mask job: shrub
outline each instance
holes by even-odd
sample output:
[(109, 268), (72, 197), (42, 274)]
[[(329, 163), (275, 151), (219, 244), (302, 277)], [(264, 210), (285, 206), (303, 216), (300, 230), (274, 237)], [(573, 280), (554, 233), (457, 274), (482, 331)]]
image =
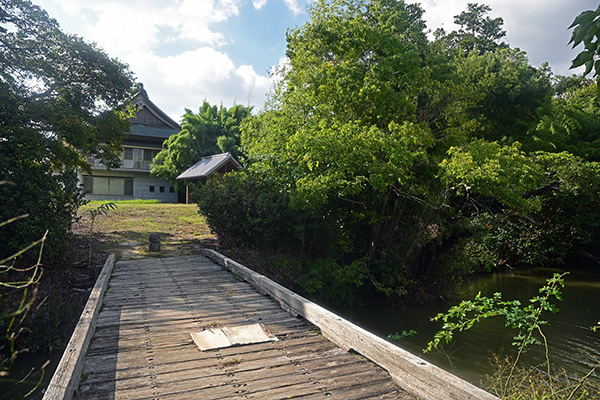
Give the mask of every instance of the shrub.
[(301, 220), (300, 214), (288, 208), (288, 198), (287, 194), (276, 189), (273, 183), (244, 171), (228, 174), (210, 179), (206, 184), (197, 188), (195, 192), (200, 213), (205, 216), (211, 229), (224, 243), (248, 245), (254, 247), (268, 248), (285, 247), (293, 243), (300, 243), (300, 235), (297, 228)]

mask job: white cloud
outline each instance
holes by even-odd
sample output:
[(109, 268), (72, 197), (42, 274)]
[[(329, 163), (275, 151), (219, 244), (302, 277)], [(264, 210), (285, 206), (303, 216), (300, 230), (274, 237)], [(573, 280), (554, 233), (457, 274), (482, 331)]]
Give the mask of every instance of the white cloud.
[(298, 0), (284, 0), (285, 3), (289, 10), (292, 11), (295, 16), (299, 14), (303, 11), (300, 7)]
[[(96, 0), (92, 1), (66, 0), (55, 0), (67, 14), (85, 19), (88, 15), (92, 15), (98, 20), (92, 21), (87, 21), (84, 34), (88, 38), (101, 44), (109, 53), (121, 56), (141, 48), (151, 50), (163, 40), (171, 42), (180, 39), (194, 40), (201, 44), (221, 45), (225, 42), (222, 33), (211, 31), (210, 24), (225, 21), (232, 16), (239, 15), (239, 7), (243, 0), (129, 0), (125, 2), (120, 0)], [(159, 26), (165, 26), (170, 28), (171, 36), (164, 39), (160, 34)]]
[(152, 100), (168, 114), (177, 121), (187, 107), (195, 112), (205, 99), (214, 105), (222, 104), (227, 107), (231, 107), (234, 103), (254, 106), (256, 110), (261, 109), (265, 101), (265, 95), (271, 85), (271, 79), (257, 74), (252, 66), (246, 65), (236, 67), (227, 54), (215, 50), (209, 47), (204, 47), (192, 51), (188, 51), (179, 55), (161, 58), (155, 55), (147, 54), (138, 54), (130, 63), (131, 67), (137, 74), (138, 80), (143, 83)]
[(253, 0), (252, 2), (255, 9), (259, 10), (267, 4), (267, 0)]

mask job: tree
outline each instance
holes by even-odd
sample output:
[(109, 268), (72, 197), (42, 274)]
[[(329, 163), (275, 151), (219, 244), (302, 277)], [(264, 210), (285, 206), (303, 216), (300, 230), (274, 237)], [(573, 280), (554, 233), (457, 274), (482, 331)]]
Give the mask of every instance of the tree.
[(182, 189), (181, 184), (176, 177), (203, 157), (221, 152), (230, 152), (235, 156), (240, 156), (240, 124), (246, 118), (251, 116), (252, 108), (240, 105), (235, 105), (228, 109), (223, 106), (212, 106), (205, 100), (196, 115), (187, 108), (182, 118), (182, 130), (165, 141), (163, 148), (157, 155), (153, 161), (151, 172), (153, 176), (160, 177), (174, 184), (178, 189)]
[[(316, 279), (330, 280), (332, 267), (338, 272), (333, 275), (351, 277), (344, 282), (355, 287), (368, 284), (392, 297), (405, 294), (418, 278), (427, 274), (429, 267), (424, 267), (423, 252), (431, 226), (442, 217), (448, 191), (436, 176), (437, 164), (445, 152), (437, 139), (446, 137), (447, 113), (456, 79), (441, 72), (447, 64), (440, 65), (437, 58), (431, 59), (420, 7), (399, 1), (317, 1), (310, 10), (311, 20), (300, 28), (288, 33), (288, 49), (289, 65), (274, 93), (273, 109), (260, 115), (243, 129), (243, 142), (254, 171), (262, 171), (268, 179), (276, 179), (282, 189), (289, 192), (291, 207), (313, 217), (303, 228), (306, 236), (318, 233), (319, 253), (311, 245), (303, 248), (314, 250), (309, 256), (322, 259), (317, 263), (307, 262), (307, 279), (300, 280), (314, 288)], [(338, 287), (334, 285), (322, 285), (323, 289)], [(317, 223), (320, 229), (311, 229)]]
[(508, 48), (482, 54), (475, 51), (464, 55), (459, 55), (455, 60), (457, 73), (463, 86), (469, 88), (463, 99), (463, 112), (472, 119), (475, 135), (494, 141), (499, 141), (509, 144), (516, 140), (527, 143), (530, 139), (529, 129), (534, 128), (541, 116), (538, 112), (550, 103), (553, 92), (549, 68), (543, 66), (538, 69), (530, 65), (525, 53), (517, 49)]
[(491, 11), (491, 7), (483, 4), (472, 3), (468, 3), (467, 10), (458, 15), (454, 16), (454, 23), (460, 26), (459, 31), (453, 31), (448, 34), (441, 28), (434, 33), (437, 40), (444, 43), (446, 48), (455, 52), (463, 52), (468, 53), (472, 51), (476, 51), (481, 54), (501, 48), (507, 48), (507, 45), (498, 41), (507, 34), (502, 28), (504, 20), (500, 17), (492, 19), (486, 14)]
[(1, 233), (2, 254), (24, 246), (43, 236), (46, 229), (50, 228), (45, 255), (52, 256), (60, 253), (64, 239), (82, 199), (77, 183), (75, 168), (89, 169), (86, 156), (98, 157), (108, 166), (118, 166), (122, 139), (129, 128), (124, 105), (133, 91), (132, 75), (127, 66), (105, 54), (102, 50), (76, 36), (63, 33), (56, 22), (44, 11), (27, 0), (6, 0), (0, 13), (0, 178), (17, 184), (0, 187), (2, 202), (0, 221), (19, 215), (30, 214), (30, 219), (16, 221)]
[[(554, 91), (549, 67), (531, 68), (524, 52), (503, 46), (461, 53), (427, 41), (420, 7), (393, 0), (320, 0), (310, 7), (310, 21), (288, 33), (288, 61), (272, 94), (268, 109), (242, 125), (242, 141), (253, 181), (269, 183), (260, 187), (282, 194), (278, 199), (288, 199), (293, 221), (298, 223), (295, 237), (302, 238), (297, 259), (303, 260), (303, 271), (297, 282), (308, 292), (329, 300), (339, 298), (350, 302), (348, 293), (380, 293), (391, 299), (431, 295), (462, 274), (481, 269), (553, 261), (574, 243), (592, 245), (587, 237), (545, 249), (541, 247), (554, 238), (552, 232), (568, 227), (563, 221), (545, 214), (544, 207), (552, 204), (555, 214), (572, 198), (582, 205), (594, 198), (592, 184), (581, 199), (553, 179), (566, 171), (544, 160), (534, 137), (544, 112), (551, 113)], [(495, 31), (501, 24), (479, 24), (488, 8), (472, 5), (469, 14), (460, 14), (465, 31), (476, 32), (486, 26)], [(223, 185), (206, 185), (203, 195), (217, 200), (235, 184), (234, 178)], [(585, 176), (591, 176), (596, 167), (577, 162), (569, 162)], [(261, 206), (244, 204), (243, 209), (226, 211), (233, 219)], [(262, 225), (244, 227), (261, 236)], [(562, 194), (556, 202), (549, 201), (558, 190)], [(580, 223), (583, 231), (596, 225)], [(212, 224), (225, 224), (214, 218)], [(545, 225), (537, 225), (537, 216)]]
[(600, 111), (597, 100), (597, 84), (592, 80), (573, 75), (572, 77), (558, 77), (555, 86), (555, 94), (550, 103), (545, 106), (539, 121), (535, 127), (531, 129), (530, 142), (525, 145), (530, 150), (540, 150), (555, 153), (566, 151), (590, 161), (600, 161)]

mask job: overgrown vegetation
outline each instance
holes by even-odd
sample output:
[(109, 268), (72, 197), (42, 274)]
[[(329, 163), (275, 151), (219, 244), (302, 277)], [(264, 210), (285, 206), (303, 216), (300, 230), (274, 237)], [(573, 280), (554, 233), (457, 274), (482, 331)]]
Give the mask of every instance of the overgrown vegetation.
[(0, 220), (6, 220), (15, 215), (30, 214), (30, 219), (16, 221), (0, 233), (0, 259), (40, 238), (48, 228), (45, 257), (47, 261), (64, 253), (65, 240), (82, 199), (76, 176), (76, 168), (88, 169), (87, 156), (97, 157), (110, 167), (118, 166), (123, 136), (129, 129), (125, 105), (133, 89), (132, 74), (124, 64), (110, 57), (100, 49), (76, 36), (64, 33), (47, 13), (27, 0), (3, 0), (0, 18), (0, 179), (15, 182), (16, 186), (0, 186), (1, 207)]
[[(0, 260), (0, 328), (2, 332), (0, 339), (0, 381), (11, 382), (18, 386), (18, 381), (13, 380), (9, 377), (9, 373), (17, 357), (20, 353), (29, 351), (18, 341), (25, 328), (24, 321), (35, 299), (38, 283), (43, 275), (43, 271), (41, 263), (47, 232), (42, 238)], [(33, 265), (16, 267), (16, 258), (23, 255), (29, 251), (33, 252), (37, 250), (37, 260)], [(24, 214), (0, 222), (0, 230), (19, 220), (28, 218), (30, 215)], [(35, 387), (39, 385), (44, 375), (45, 363), (41, 368), (41, 375)], [(0, 181), (0, 186), (14, 184), (4, 181)]]
[(569, 260), (592, 264), (599, 259), (600, 233), (598, 229), (600, 194), (599, 166), (600, 124), (595, 82), (579, 77), (554, 76), (547, 64), (537, 69), (529, 64), (526, 53), (503, 42), (502, 18), (487, 18), (488, 6), (472, 4), (455, 19), (461, 29), (448, 33), (438, 30), (434, 41), (428, 40), (420, 6), (389, 0), (320, 0), (309, 8), (310, 21), (287, 34), (289, 62), (278, 71), (278, 82), (264, 111), (242, 123), (242, 144), (248, 170), (231, 177), (216, 178), (201, 189), (200, 211), (207, 215), (211, 227), (225, 241), (245, 244), (260, 249), (281, 249), (302, 264), (298, 282), (306, 293), (330, 302), (347, 303), (375, 295), (391, 301), (427, 301), (437, 297), (465, 274), (509, 268), (556, 264)]
[(222, 105), (220, 107), (212, 106), (205, 101), (196, 114), (187, 108), (182, 118), (182, 130), (177, 134), (171, 136), (163, 144), (163, 148), (154, 159), (151, 168), (151, 174), (169, 181), (179, 190), (184, 190), (183, 181), (177, 181), (176, 177), (205, 156), (213, 155), (220, 152), (229, 152), (236, 158), (241, 155), (240, 148), (240, 124), (244, 118), (250, 117), (253, 108), (240, 105), (235, 105), (228, 109)]
[[(0, 372), (5, 383), (13, 379), (7, 375), (18, 353), (61, 345), (65, 335), (64, 328), (72, 326), (55, 304), (62, 304), (78, 313), (76, 303), (69, 302), (74, 295), (70, 288), (58, 303), (48, 295), (39, 299), (35, 296), (41, 276), (42, 266), (58, 265), (67, 252), (69, 235), (79, 207), (83, 204), (82, 192), (78, 186), (77, 168), (89, 171), (88, 156), (96, 157), (110, 167), (118, 166), (124, 134), (129, 130), (127, 101), (133, 87), (132, 74), (124, 64), (108, 56), (104, 51), (74, 35), (65, 34), (47, 13), (27, 0), (5, 0), (0, 8), (0, 182), (0, 200), (0, 320), (3, 335), (0, 340)], [(31, 340), (32, 327), (47, 335), (46, 340)], [(13, 397), (15, 388), (4, 388), (2, 395)], [(43, 243), (43, 256), (38, 246)]]
[[(464, 300), (444, 313), (439, 314), (431, 320), (443, 322), (443, 326), (426, 348), (426, 352), (436, 349), (442, 344), (451, 342), (455, 334), (470, 329), (484, 319), (497, 317), (504, 318), (506, 327), (517, 331), (513, 343), (517, 351), (514, 357), (495, 357), (495, 373), (487, 377), (486, 385), (490, 391), (503, 399), (551, 399), (562, 400), (595, 398), (600, 395), (600, 387), (587, 381), (600, 366), (600, 359), (590, 366), (590, 370), (585, 376), (577, 377), (570, 376), (567, 372), (554, 370), (550, 361), (548, 341), (542, 327), (548, 323), (544, 316), (547, 312), (555, 313), (560, 311), (554, 302), (562, 300), (562, 289), (564, 285), (564, 277), (569, 273), (557, 274), (547, 280), (547, 284), (539, 289), (539, 294), (523, 304), (518, 300), (502, 300), (502, 293), (495, 293), (491, 298), (477, 294), (473, 300)], [(525, 367), (520, 363), (522, 355), (533, 345), (543, 345), (545, 350), (545, 364), (534, 368)]]

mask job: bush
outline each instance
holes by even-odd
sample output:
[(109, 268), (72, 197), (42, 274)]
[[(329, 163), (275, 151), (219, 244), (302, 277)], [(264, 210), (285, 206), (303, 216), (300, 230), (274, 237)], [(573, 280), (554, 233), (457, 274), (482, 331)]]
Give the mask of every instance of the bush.
[(44, 259), (49, 260), (57, 258), (64, 253), (66, 238), (76, 214), (78, 208), (84, 201), (78, 186), (78, 182), (75, 170), (57, 172), (52, 169), (51, 165), (41, 162), (32, 162), (30, 157), (22, 153), (30, 151), (12, 142), (0, 142), (0, 176), (11, 184), (0, 185), (0, 197), (2, 201), (0, 209), (0, 221), (5, 221), (28, 213), (28, 218), (20, 219), (4, 227), (0, 232), (0, 259), (10, 255), (43, 237), (45, 232), (49, 230), (44, 251)]
[(223, 243), (247, 245), (253, 247), (267, 248), (286, 247), (294, 243), (298, 244), (301, 240), (301, 234), (297, 228), (300, 224), (301, 218), (300, 214), (288, 208), (288, 195), (276, 189), (273, 183), (243, 171), (228, 174), (210, 179), (206, 184), (196, 188), (195, 193), (200, 213), (205, 216), (211, 229)]

